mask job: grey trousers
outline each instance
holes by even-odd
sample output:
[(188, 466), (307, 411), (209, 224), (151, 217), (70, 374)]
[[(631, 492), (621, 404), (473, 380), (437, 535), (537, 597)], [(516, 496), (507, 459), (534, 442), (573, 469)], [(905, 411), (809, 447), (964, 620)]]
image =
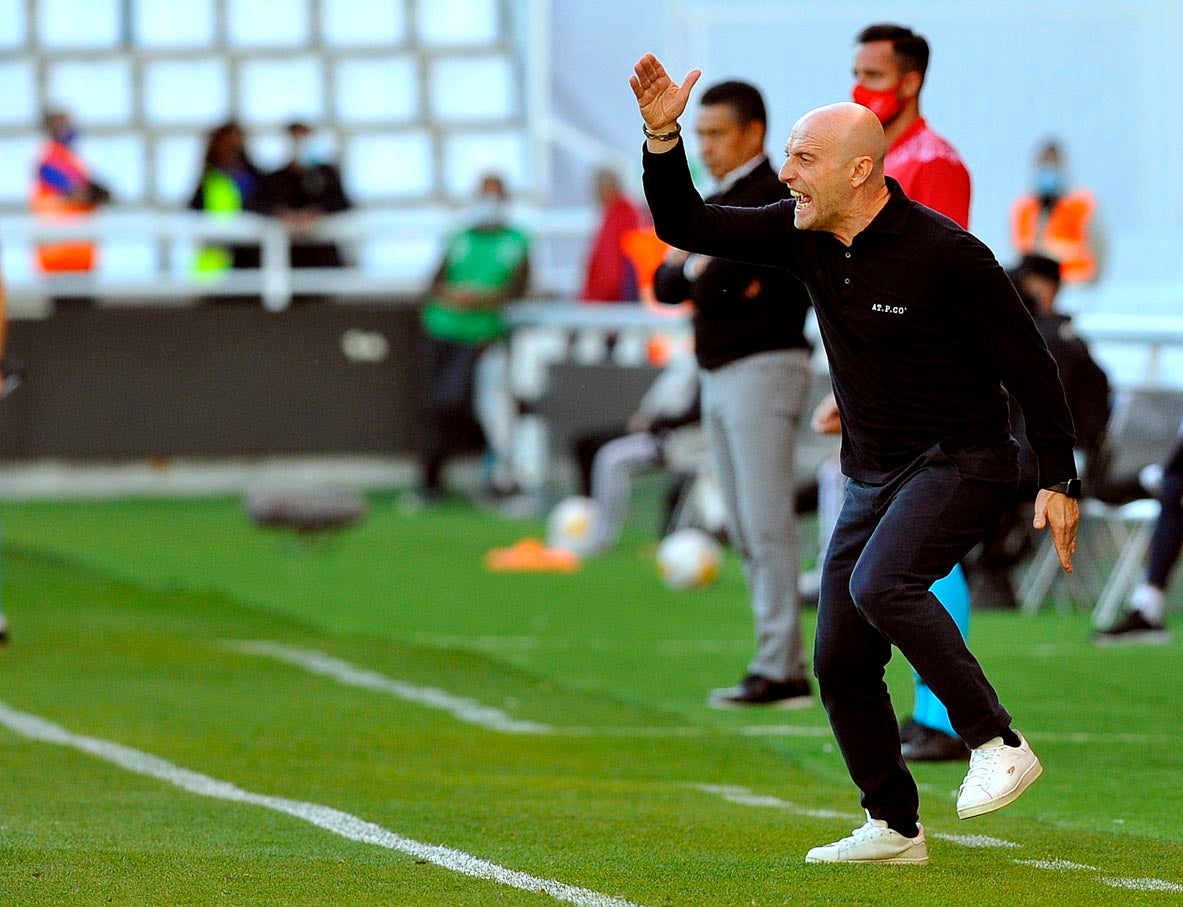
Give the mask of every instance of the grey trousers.
[(727, 528), (733, 546), (742, 557), (755, 621), (756, 653), (748, 672), (776, 681), (806, 678), (806, 668), (801, 636), (797, 587), (800, 559), (795, 508), (795, 449), (810, 379), (808, 350), (788, 350), (754, 354), (714, 370), (702, 370), (702, 414), (709, 455), (727, 507)]

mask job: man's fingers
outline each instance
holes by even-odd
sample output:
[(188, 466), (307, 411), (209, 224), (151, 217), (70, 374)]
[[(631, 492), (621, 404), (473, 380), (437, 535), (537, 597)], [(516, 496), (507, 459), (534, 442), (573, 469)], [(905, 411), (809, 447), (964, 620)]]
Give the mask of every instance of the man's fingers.
[(696, 69), (688, 73), (683, 82), (680, 93), (684, 104), (688, 99), (691, 92), (694, 86), (702, 75), (701, 71)]
[(1074, 534), (1070, 534), (1067, 527), (1053, 525), (1052, 530), (1054, 543), (1061, 566), (1068, 573), (1072, 572), (1072, 566), (1071, 559), (1075, 549), (1075, 541)]
[(1033, 520), (1033, 529), (1040, 530), (1044, 529), (1047, 524), (1047, 500), (1042, 490), (1037, 497), (1035, 502)]

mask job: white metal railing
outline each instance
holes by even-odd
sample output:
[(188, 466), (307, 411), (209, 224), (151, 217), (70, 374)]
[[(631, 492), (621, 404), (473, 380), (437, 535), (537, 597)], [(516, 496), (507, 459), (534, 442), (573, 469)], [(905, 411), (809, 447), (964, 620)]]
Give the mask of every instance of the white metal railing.
[[(289, 252), (293, 241), (335, 242), (345, 245), (376, 240), (442, 243), (443, 238), (462, 223), (458, 213), (441, 209), (413, 210), (360, 210), (327, 216), (308, 228), (292, 230), (279, 220), (245, 212), (229, 217), (193, 212), (164, 212), (153, 210), (109, 210), (82, 219), (53, 221), (29, 215), (0, 216), (0, 245), (14, 255), (26, 250), (30, 258), (39, 243), (76, 239), (102, 243), (133, 240), (157, 242), (164, 251), (157, 268), (140, 273), (35, 274), (10, 276), (6, 284), (10, 298), (83, 296), (131, 301), (164, 301), (190, 299), (210, 294), (260, 297), (266, 310), (285, 310), (295, 293), (352, 296), (411, 293), (420, 290), (437, 261), (424, 260), (421, 274), (392, 274), (383, 270), (357, 266), (337, 268), (291, 269)], [(594, 229), (594, 213), (588, 209), (536, 210), (519, 211), (513, 221), (527, 230), (541, 253), (532, 268), (534, 290), (569, 295), (575, 270), (547, 253), (547, 244), (565, 242), (586, 243)], [(215, 276), (197, 273), (190, 265), (194, 248), (203, 244), (258, 244), (262, 260), (259, 269), (229, 271)]]

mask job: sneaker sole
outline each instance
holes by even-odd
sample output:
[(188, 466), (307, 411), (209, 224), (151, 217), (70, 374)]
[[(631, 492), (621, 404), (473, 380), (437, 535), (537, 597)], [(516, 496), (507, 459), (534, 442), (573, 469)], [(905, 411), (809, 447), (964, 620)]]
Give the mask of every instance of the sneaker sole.
[(804, 862), (811, 864), (844, 865), (854, 864), (863, 865), (890, 865), (913, 866), (928, 866), (928, 856), (920, 859), (901, 857), (873, 860), (849, 860), (833, 861), (807, 857)]
[(960, 819), (968, 819), (1001, 809), (1017, 800), (1042, 773), (1042, 766), (1037, 758), (1033, 764), (1010, 791), (991, 801), (966, 808), (957, 808), (957, 814)]
[(722, 710), (737, 710), (758, 708), (771, 709), (793, 710), (807, 708), (815, 704), (815, 698), (811, 695), (764, 702), (749, 702), (729, 700), (716, 700), (708, 699), (707, 704), (710, 708)]

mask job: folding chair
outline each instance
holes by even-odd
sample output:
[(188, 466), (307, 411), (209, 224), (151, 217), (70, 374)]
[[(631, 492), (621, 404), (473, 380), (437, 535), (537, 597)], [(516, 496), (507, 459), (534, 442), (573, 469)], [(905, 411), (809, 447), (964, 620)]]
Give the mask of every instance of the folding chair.
[[(1157, 500), (1146, 498), (1119, 505), (1110, 505), (1094, 499), (1081, 501), (1081, 520), (1074, 574), (1062, 574), (1050, 535), (1043, 540), (1020, 586), (1019, 597), (1024, 612), (1038, 611), (1062, 576), (1072, 604), (1088, 609), (1096, 626), (1110, 625), (1137, 581), (1159, 509)], [(1117, 393), (1107, 433), (1114, 457), (1109, 470), (1112, 475), (1131, 474), (1148, 465), (1165, 460), (1176, 442), (1183, 417), (1183, 391), (1155, 388), (1135, 388)], [(1107, 575), (1101, 571), (1112, 557), (1114, 565)]]

